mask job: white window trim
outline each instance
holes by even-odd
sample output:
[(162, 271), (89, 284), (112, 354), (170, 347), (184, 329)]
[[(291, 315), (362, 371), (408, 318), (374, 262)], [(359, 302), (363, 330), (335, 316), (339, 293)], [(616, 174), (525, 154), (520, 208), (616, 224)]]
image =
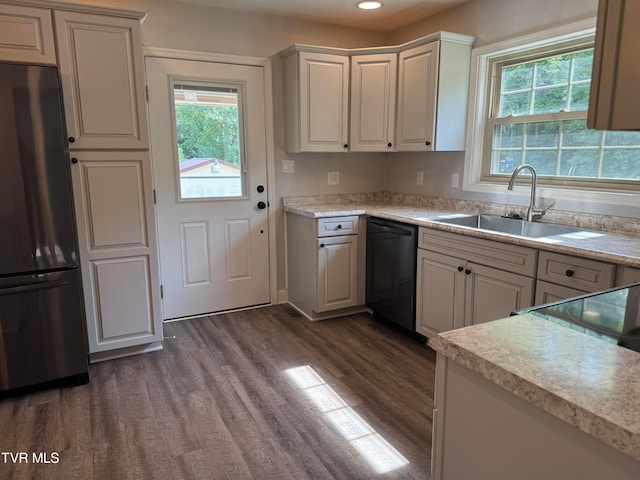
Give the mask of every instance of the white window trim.
[[(482, 181), (482, 157), (484, 150), (486, 120), (491, 104), (489, 70), (491, 61), (496, 58), (521, 51), (525, 45), (528, 48), (543, 48), (564, 41), (576, 41), (593, 36), (595, 32), (596, 19), (593, 18), (506, 40), (472, 50), (471, 64), (469, 100), (463, 182), (463, 191), (491, 194), (505, 194), (506, 185)], [(547, 186), (540, 186), (538, 190), (541, 196), (558, 200), (579, 200), (582, 204), (589, 203), (640, 206), (640, 195), (627, 191), (605, 190), (586, 190)], [(528, 194), (530, 186), (521, 186), (514, 189), (523, 195)]]

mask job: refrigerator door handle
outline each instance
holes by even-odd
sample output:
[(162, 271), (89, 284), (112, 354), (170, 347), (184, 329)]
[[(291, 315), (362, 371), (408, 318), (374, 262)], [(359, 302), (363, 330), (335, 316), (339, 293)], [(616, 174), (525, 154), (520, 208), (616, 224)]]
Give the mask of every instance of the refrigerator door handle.
[(33, 283), (7, 287), (0, 287), (0, 295), (7, 295), (21, 293), (49, 288), (53, 288), (61, 286), (68, 285), (69, 283), (68, 279), (61, 279), (44, 282), (37, 282)]

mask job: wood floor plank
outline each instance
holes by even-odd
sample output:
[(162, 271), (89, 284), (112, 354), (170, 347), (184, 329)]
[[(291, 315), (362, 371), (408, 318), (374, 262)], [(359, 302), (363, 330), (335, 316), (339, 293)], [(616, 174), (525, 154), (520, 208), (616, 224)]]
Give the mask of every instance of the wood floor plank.
[[(0, 451), (59, 453), (59, 464), (0, 464), (0, 480), (45, 479), (121, 480), (146, 479), (330, 480), (385, 479), (429, 480), (435, 355), (425, 346), (363, 313), (319, 322), (310, 322), (287, 305), (280, 305), (164, 324), (165, 342), (162, 351), (90, 365), (90, 384), (0, 398)], [(401, 453), (410, 463), (387, 473), (377, 473), (330, 418), (353, 414), (367, 423), (373, 438), (379, 435)], [(295, 382), (286, 370), (306, 366), (322, 379), (321, 390), (333, 400), (322, 408)]]

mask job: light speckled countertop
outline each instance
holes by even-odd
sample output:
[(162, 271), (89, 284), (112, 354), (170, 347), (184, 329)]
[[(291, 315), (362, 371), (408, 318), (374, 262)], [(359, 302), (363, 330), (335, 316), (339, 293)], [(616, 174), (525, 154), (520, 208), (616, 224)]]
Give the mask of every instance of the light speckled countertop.
[(586, 433), (640, 461), (640, 353), (611, 344), (529, 314), (524, 314), (442, 333), (430, 339), (429, 344), (438, 352)]
[[(284, 204), (285, 211), (315, 218), (352, 215), (369, 215), (451, 232), (566, 254), (585, 257), (612, 263), (640, 268), (640, 234), (636, 232), (620, 232), (622, 226), (633, 229), (640, 227), (640, 222), (636, 219), (628, 219), (603, 216), (592, 216), (581, 214), (572, 214), (570, 218), (562, 218), (565, 222), (556, 221), (550, 223), (562, 223), (584, 227), (586, 231), (594, 231), (598, 236), (584, 237), (572, 234), (540, 238), (527, 238), (504, 233), (484, 231), (461, 226), (433, 222), (435, 218), (448, 215), (466, 213), (470, 214), (485, 213), (501, 215), (506, 213), (504, 205), (485, 204), (477, 202), (445, 201), (439, 202), (428, 197), (424, 205), (411, 205), (396, 203), (399, 199), (406, 202), (405, 198), (391, 198), (384, 202), (375, 197), (354, 197), (352, 201), (332, 202), (330, 198), (318, 198), (321, 203), (308, 199), (285, 199)], [(545, 220), (557, 220), (559, 216), (555, 211), (555, 215), (547, 214)]]

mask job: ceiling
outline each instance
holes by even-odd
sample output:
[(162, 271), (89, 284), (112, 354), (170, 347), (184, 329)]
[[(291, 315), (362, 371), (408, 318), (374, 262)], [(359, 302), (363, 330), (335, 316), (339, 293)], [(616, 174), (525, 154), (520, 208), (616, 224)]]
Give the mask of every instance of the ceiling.
[(469, 0), (382, 0), (384, 6), (378, 10), (366, 11), (355, 7), (356, 0), (176, 0), (185, 3), (190, 3), (214, 7), (218, 7), (284, 16), (317, 21), (345, 26), (385, 32), (391, 31), (421, 19), (468, 1)]

